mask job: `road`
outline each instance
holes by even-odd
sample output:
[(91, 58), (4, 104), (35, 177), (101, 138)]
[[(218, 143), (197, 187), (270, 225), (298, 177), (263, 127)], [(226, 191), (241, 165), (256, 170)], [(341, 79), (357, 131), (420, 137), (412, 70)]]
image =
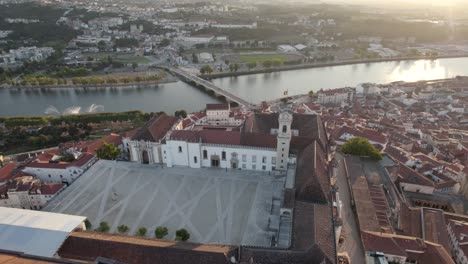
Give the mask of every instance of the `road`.
[(343, 233), (345, 237), (344, 242), (338, 246), (338, 253), (344, 253), (346, 252), (349, 256), (352, 264), (358, 264), (365, 263), (364, 252), (361, 242), (360, 236), (357, 225), (355, 215), (351, 207), (351, 199), (348, 187), (348, 183), (346, 177), (344, 166), (343, 157), (340, 153), (336, 153), (336, 160), (338, 161), (338, 165), (336, 179), (336, 184), (338, 187), (338, 191), (343, 205), (342, 207)]

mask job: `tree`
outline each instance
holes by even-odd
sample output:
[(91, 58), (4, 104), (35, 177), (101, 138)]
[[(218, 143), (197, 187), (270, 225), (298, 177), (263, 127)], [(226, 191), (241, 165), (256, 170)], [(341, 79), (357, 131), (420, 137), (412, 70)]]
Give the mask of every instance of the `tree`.
[(111, 229), (110, 228), (107, 222), (103, 221), (101, 223), (100, 221), (99, 228), (98, 226), (97, 231), (102, 232), (107, 232)]
[(309, 97), (313, 97), (314, 95), (314, 90), (313, 92), (312, 90), (308, 92)]
[(343, 153), (358, 156), (366, 156), (371, 158), (375, 160), (380, 160), (382, 159), (382, 155), (380, 153), (367, 139), (359, 137), (354, 137), (346, 142), (340, 149)]
[(121, 225), (117, 227), (117, 229), (119, 233), (123, 234), (127, 232), (128, 232), (129, 228), (129, 227), (125, 225)]
[(159, 47), (165, 47), (169, 45), (170, 44), (170, 40), (166, 38), (165, 38), (162, 40), (161, 41), (159, 45)]
[(192, 53), (192, 62), (195, 64), (199, 63), (198, 56), (194, 53)]
[(141, 227), (137, 230), (136, 235), (139, 236), (146, 236), (147, 230), (145, 227)]
[(176, 240), (179, 241), (187, 241), (190, 237), (190, 235), (186, 229), (183, 228), (176, 231)]
[(92, 225), (90, 221), (88, 219), (84, 219), (86, 220), (84, 221), (86, 229), (91, 229)]
[(101, 51), (106, 49), (107, 45), (104, 41), (103, 42), (102, 40), (98, 42), (98, 47), (100, 51), (101, 49)]
[(207, 65), (203, 65), (205, 66), (201, 67), (200, 72), (202, 74), (209, 74), (213, 72), (213, 68), (212, 70), (211, 66)]
[(234, 72), (237, 72), (240, 67), (240, 65), (236, 63), (235, 65), (234, 63)]
[(133, 71), (135, 71), (138, 66), (138, 63), (134, 62), (132, 64)]
[(159, 239), (161, 239), (165, 237), (168, 233), (168, 229), (166, 227), (160, 226), (156, 228), (155, 233), (155, 237)]
[(253, 69), (253, 68), (257, 67), (257, 63), (255, 62), (249, 62), (248, 64), (247, 62), (247, 66), (249, 70)]
[(97, 156), (100, 159), (110, 160), (114, 160), (118, 157), (121, 152), (121, 149), (118, 148), (113, 144), (105, 142), (103, 142), (103, 145), (96, 150)]
[(265, 60), (263, 63), (263, 67), (268, 68), (272, 67), (272, 63), (273, 64), (271, 60)]
[(187, 112), (184, 110), (179, 110), (175, 111), (175, 116), (179, 118), (186, 118), (187, 116)]

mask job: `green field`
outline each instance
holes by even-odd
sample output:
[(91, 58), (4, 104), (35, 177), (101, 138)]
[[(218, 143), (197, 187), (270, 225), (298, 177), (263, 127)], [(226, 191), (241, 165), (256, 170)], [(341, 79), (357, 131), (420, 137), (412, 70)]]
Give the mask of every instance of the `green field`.
[(260, 64), (268, 60), (279, 60), (282, 62), (286, 61), (285, 60), (285, 56), (284, 55), (276, 54), (264, 54), (262, 55), (240, 55), (239, 58), (241, 61), (245, 63), (256, 62)]

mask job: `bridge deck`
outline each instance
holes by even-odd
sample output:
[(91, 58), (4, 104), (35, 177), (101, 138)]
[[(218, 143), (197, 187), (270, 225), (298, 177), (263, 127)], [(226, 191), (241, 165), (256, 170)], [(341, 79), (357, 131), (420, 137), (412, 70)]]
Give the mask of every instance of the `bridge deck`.
[(219, 94), (225, 97), (229, 100), (250, 108), (254, 106), (253, 105), (245, 100), (234, 95), (223, 89), (222, 89), (215, 85), (211, 82), (182, 70), (174, 68), (166, 68), (167, 70), (188, 80), (190, 80), (211, 90), (218, 94)]

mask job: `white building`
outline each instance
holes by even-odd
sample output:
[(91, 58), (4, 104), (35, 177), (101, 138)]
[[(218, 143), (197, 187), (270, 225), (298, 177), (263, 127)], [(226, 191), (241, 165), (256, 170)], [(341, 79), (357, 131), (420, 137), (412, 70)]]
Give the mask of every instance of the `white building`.
[(181, 45), (185, 47), (190, 48), (196, 45), (206, 45), (208, 44), (215, 39), (215, 36), (213, 35), (207, 34), (205, 35), (195, 35), (188, 37), (180, 37), (176, 39), (176, 42)]
[(364, 83), (356, 86), (356, 92), (357, 94), (370, 95), (376, 95), (381, 93), (380, 89), (377, 85), (369, 83)]
[(38, 179), (31, 176), (21, 176), (4, 183), (5, 184), (0, 185), (0, 206), (5, 207), (39, 210), (43, 208), (47, 203), (64, 189), (66, 185), (62, 183), (43, 183)]
[(277, 47), (278, 51), (285, 52), (295, 52), (297, 51), (296, 48), (290, 45), (280, 45)]
[(17, 60), (26, 61), (38, 61), (36, 62), (42, 61), (46, 59), (54, 53), (54, 49), (50, 47), (42, 47), (38, 48), (34, 46), (30, 47), (22, 47), (17, 49), (13, 49), (8, 52)]
[(285, 112), (280, 115), (274, 114), (251, 115), (245, 122), (233, 119), (228, 105), (208, 105), (206, 118), (199, 119), (196, 124), (183, 131), (182, 121), (164, 114), (152, 119), (130, 138), (124, 138), (123, 143), (127, 146), (131, 161), (147, 164), (161, 164), (169, 167), (178, 166), (184, 166), (193, 168), (210, 167), (216, 167), (228, 169), (239, 169), (269, 171), (281, 170), (287, 170), (289, 164), (295, 164), (295, 157), (291, 155), (290, 142), (297, 137), (303, 138), (314, 137), (308, 129), (311, 125), (319, 128), (323, 127), (317, 122), (317, 115), (295, 115)]
[(83, 43), (88, 44), (97, 44), (102, 41), (106, 43), (110, 43), (112, 39), (111, 38), (110, 36), (104, 36), (104, 37), (88, 35), (79, 35), (75, 40), (75, 42)]
[(61, 158), (60, 153), (54, 151), (50, 151), (40, 155), (26, 165), (23, 171), (33, 175), (45, 182), (50, 182), (70, 184), (80, 176), (95, 163), (96, 159), (94, 155), (86, 153), (78, 153), (74, 161), (70, 162), (62, 161), (59, 159)]
[(211, 27), (215, 28), (230, 29), (238, 29), (243, 28), (252, 29), (256, 29), (257, 27), (257, 23), (255, 22), (251, 24), (211, 24)]
[(350, 88), (338, 88), (340, 89), (322, 90), (321, 90), (317, 92), (318, 98), (318, 102), (321, 104), (342, 105), (340, 104), (344, 103), (350, 105), (354, 98), (355, 90), (356, 89)]
[(198, 56), (199, 63), (209, 63), (214, 62), (214, 59), (212, 54), (205, 52), (203, 53), (199, 53)]

